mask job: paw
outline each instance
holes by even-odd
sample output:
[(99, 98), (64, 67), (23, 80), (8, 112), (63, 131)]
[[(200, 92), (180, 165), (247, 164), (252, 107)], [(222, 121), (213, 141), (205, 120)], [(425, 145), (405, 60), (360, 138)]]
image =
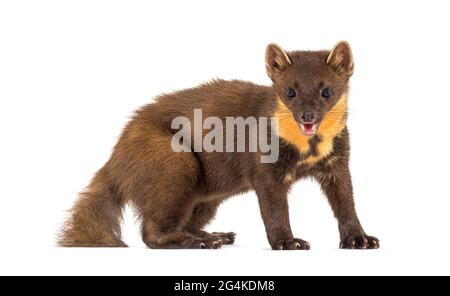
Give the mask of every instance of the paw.
[(377, 249), (380, 247), (379, 240), (376, 238), (371, 236), (363, 235), (359, 235), (355, 236), (350, 236), (345, 239), (341, 242), (340, 247), (342, 249)]
[(190, 249), (220, 249), (224, 243), (221, 239), (217, 238), (198, 238), (194, 239), (189, 239), (183, 242), (182, 245), (187, 248)]
[(294, 239), (278, 241), (272, 248), (275, 250), (310, 250), (310, 244), (307, 242), (303, 240), (294, 238)]
[(210, 235), (214, 238), (216, 238), (222, 241), (224, 245), (230, 245), (234, 244), (236, 235), (236, 233), (232, 232), (225, 233), (221, 232), (214, 232)]

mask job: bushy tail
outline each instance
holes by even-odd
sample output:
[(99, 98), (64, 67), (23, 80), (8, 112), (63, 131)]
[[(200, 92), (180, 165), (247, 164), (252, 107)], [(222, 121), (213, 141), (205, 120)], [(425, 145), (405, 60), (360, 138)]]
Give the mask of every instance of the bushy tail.
[(71, 215), (65, 223), (61, 230), (58, 240), (59, 245), (63, 247), (127, 247), (121, 238), (121, 227), (123, 204), (118, 198), (109, 193), (97, 176), (91, 184), (80, 196), (78, 200), (70, 211)]

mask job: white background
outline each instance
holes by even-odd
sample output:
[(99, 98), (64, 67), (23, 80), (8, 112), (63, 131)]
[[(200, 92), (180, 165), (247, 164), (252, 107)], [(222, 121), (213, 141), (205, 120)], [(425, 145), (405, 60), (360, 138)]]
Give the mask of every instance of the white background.
[[(345, 275), (450, 274), (449, 235), (449, 142), (448, 137), (450, 44), (448, 35), (449, 21), (447, 1), (274, 1), (24, 1), (17, 0), (0, 2), (0, 241), (0, 274), (52, 274), (203, 275)], [(291, 220), (296, 235), (309, 241), (314, 249), (310, 252), (269, 252), (255, 194), (251, 193), (232, 199), (222, 206), (216, 220), (209, 228), (215, 231), (234, 231), (238, 233), (236, 245), (217, 251), (159, 251), (146, 249), (141, 241), (131, 210), (127, 209), (124, 230), (125, 241), (133, 248), (116, 250), (100, 249), (61, 249), (55, 247), (55, 235), (69, 208), (92, 176), (107, 160), (121, 130), (134, 110), (160, 93), (196, 85), (213, 77), (242, 79), (269, 85), (264, 68), (264, 53), (267, 43), (276, 42), (287, 49), (329, 49), (339, 40), (348, 40), (353, 47), (356, 69), (352, 82), (349, 125), (352, 135), (352, 169), (358, 212), (367, 233), (381, 238), (382, 249), (377, 251), (342, 251), (337, 249), (339, 241), (337, 226), (327, 202), (316, 184), (306, 181), (297, 183), (291, 194)]]

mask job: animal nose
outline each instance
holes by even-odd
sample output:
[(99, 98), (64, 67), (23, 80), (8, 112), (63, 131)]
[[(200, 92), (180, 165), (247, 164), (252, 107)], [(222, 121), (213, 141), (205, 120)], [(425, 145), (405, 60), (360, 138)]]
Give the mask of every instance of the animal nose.
[(316, 101), (314, 100), (305, 100), (302, 102), (302, 106), (305, 107), (316, 107)]
[(301, 114), (301, 120), (305, 123), (312, 123), (316, 120), (316, 116), (314, 112), (305, 112)]

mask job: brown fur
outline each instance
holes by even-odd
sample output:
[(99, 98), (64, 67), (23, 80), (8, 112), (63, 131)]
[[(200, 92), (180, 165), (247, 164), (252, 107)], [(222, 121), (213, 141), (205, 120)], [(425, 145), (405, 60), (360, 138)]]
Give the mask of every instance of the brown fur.
[[(349, 152), (349, 135), (346, 127), (348, 82), (353, 70), (353, 62), (349, 45), (342, 41), (331, 51), (310, 52), (306, 51), (286, 52), (276, 45), (269, 45), (266, 52), (266, 69), (274, 85), (270, 87), (257, 85), (248, 82), (216, 80), (198, 87), (160, 96), (154, 103), (139, 109), (123, 132), (110, 159), (98, 173), (76, 203), (60, 235), (59, 245), (70, 247), (124, 247), (121, 237), (120, 226), (122, 207), (127, 203), (134, 205), (142, 221), (142, 234), (144, 242), (151, 248), (215, 248), (234, 242), (234, 233), (206, 233), (203, 228), (213, 219), (221, 202), (234, 195), (252, 190), (257, 194), (269, 242), (273, 249), (309, 249), (309, 243), (293, 237), (289, 219), (287, 196), (293, 182), (305, 177), (312, 176), (320, 183), (338, 220), (341, 237), (341, 248), (378, 248), (378, 240), (365, 234), (359, 222), (354, 206), (350, 173), (348, 168)], [(171, 129), (171, 120), (178, 116), (184, 116), (192, 120), (195, 108), (201, 108), (205, 117), (214, 115), (224, 120), (226, 116), (239, 117), (276, 117), (279, 121), (280, 157), (276, 163), (264, 164), (260, 162), (260, 153), (174, 152), (171, 148), (171, 138), (176, 131)], [(305, 110), (315, 112), (320, 126), (314, 136), (303, 136), (299, 128), (300, 116)], [(320, 97), (320, 92), (325, 86), (331, 88), (333, 95), (328, 101)], [(297, 95), (295, 99), (288, 98), (285, 90), (289, 88), (295, 88)]]

